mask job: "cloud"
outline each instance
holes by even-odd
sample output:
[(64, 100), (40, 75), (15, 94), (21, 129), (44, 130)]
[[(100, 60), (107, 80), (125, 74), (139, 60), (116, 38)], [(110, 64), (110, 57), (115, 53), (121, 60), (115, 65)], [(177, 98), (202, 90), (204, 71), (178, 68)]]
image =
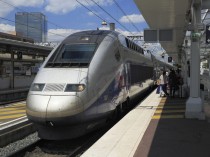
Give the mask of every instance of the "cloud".
[[(40, 6), (44, 4), (44, 0), (3, 0), (5, 1), (0, 1), (0, 5), (1, 7), (0, 12), (0, 16), (3, 17), (4, 17), (12, 11), (16, 9), (15, 7), (35, 7)], [(20, 10), (19, 10), (17, 11), (22, 11)]]
[[(0, 16), (3, 17), (4, 17), (12, 11), (16, 9), (18, 10), (16, 11), (22, 11), (15, 8), (16, 7), (32, 7), (43, 6), (45, 7), (45, 11), (50, 12), (56, 14), (65, 14), (74, 10), (78, 7), (83, 7), (75, 0), (3, 0), (5, 1), (0, 1), (0, 5), (1, 7), (0, 12)], [(113, 1), (111, 0), (93, 0), (96, 2), (101, 6), (107, 6), (113, 4)], [(96, 4), (91, 1), (83, 0), (77, 0), (86, 6), (88, 7), (96, 5)], [(16, 6), (14, 7), (12, 6)]]
[[(80, 4), (75, 0), (46, 0), (47, 4), (47, 6), (45, 8), (46, 11), (57, 14), (65, 14), (74, 10), (78, 7), (82, 7), (82, 5)], [(111, 0), (95, 0), (99, 5), (104, 6), (110, 5), (114, 2)], [(89, 2), (86, 0), (78, 0), (79, 2), (86, 6), (90, 6), (97, 5), (91, 1)]]
[(129, 19), (134, 23), (140, 23), (145, 22), (145, 20), (142, 15), (134, 14), (130, 15), (121, 17), (119, 21), (123, 23), (130, 23)]
[[(90, 16), (94, 16), (95, 11), (94, 13), (89, 11), (89, 12), (86, 13)], [(96, 12), (96, 14), (97, 14), (97, 13)]]
[(14, 0), (16, 1), (12, 0), (7, 0), (7, 2), (16, 6), (21, 6), (28, 7), (29, 6), (33, 7), (40, 6), (44, 4), (44, 0)]
[(15, 30), (15, 26), (14, 26), (7, 24), (0, 24), (0, 32), (9, 33), (16, 31)]

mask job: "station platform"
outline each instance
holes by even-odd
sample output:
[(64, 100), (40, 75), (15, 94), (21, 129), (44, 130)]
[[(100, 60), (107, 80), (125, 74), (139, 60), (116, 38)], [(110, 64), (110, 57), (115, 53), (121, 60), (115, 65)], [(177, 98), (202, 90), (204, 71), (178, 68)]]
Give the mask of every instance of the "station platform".
[(198, 120), (192, 119), (185, 119), (185, 105), (186, 99), (182, 98), (161, 97), (157, 94), (155, 89), (150, 95), (135, 108), (128, 113), (125, 117), (114, 126), (97, 141), (85, 152), (83, 153), (82, 157), (152, 157), (199, 157), (197, 156), (206, 157), (210, 157), (210, 124), (205, 121)]
[(12, 121), (15, 121), (20, 118), (20, 119), (22, 118), (26, 118), (26, 103), (25, 101), (21, 101), (19, 102), (11, 103), (9, 104), (0, 106), (0, 129), (1, 127), (4, 123), (7, 123)]
[(36, 131), (36, 129), (33, 124), (29, 122), (26, 116), (26, 103), (25, 101), (21, 101), (19, 102), (12, 103), (1, 105), (0, 106), (0, 147), (3, 147), (13, 142), (21, 139)]

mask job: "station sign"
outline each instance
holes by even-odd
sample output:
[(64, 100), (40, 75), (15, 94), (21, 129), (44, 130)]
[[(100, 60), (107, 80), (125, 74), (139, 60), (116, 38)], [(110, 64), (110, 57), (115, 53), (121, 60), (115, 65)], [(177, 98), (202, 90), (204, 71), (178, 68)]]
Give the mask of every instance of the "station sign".
[(144, 32), (144, 41), (149, 43), (156, 42), (173, 42), (173, 29), (145, 29)]
[(206, 44), (210, 44), (210, 25), (206, 25)]

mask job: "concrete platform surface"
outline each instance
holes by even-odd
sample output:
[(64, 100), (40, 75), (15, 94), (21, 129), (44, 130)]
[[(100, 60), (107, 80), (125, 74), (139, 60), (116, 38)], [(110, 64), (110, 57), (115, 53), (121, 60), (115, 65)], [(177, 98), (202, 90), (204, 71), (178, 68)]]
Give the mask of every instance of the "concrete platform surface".
[[(133, 157), (210, 157), (210, 123), (206, 123), (208, 122), (204, 120), (189, 119), (185, 119), (184, 115), (185, 111), (183, 109), (185, 106), (185, 101), (182, 99), (173, 99), (167, 98), (164, 104), (162, 112), (161, 111), (158, 119), (156, 114), (158, 110), (155, 113), (136, 151)], [(161, 106), (161, 103), (158, 105)]]
[(162, 99), (156, 94), (154, 90), (153, 93), (148, 96), (145, 100), (134, 109), (131, 111), (120, 121), (105, 134), (93, 145), (81, 156), (83, 157), (132, 157), (137, 149), (138, 145), (142, 138), (158, 105)]

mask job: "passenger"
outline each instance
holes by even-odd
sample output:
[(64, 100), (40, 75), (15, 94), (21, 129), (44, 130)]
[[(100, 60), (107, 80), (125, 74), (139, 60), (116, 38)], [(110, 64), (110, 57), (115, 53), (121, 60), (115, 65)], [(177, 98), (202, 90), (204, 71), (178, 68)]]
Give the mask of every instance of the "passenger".
[(176, 72), (178, 82), (179, 87), (181, 85), (183, 85), (183, 79), (181, 75), (181, 70), (177, 69), (177, 72), (176, 70), (177, 73)]
[(156, 92), (156, 94), (160, 94), (161, 90), (162, 90), (160, 84), (160, 79), (157, 79), (156, 84), (157, 85), (158, 85)]
[(169, 76), (169, 82), (170, 92), (170, 96), (174, 97), (175, 93), (175, 92), (178, 88), (178, 83), (177, 76), (174, 70), (171, 69)]
[[(161, 86), (163, 93), (164, 91), (164, 95), (162, 96), (168, 96), (169, 94), (167, 92), (167, 80), (166, 71), (163, 71), (162, 74), (159, 79), (160, 79), (160, 88)], [(160, 97), (162, 94), (162, 92), (160, 92)]]
[(178, 68), (176, 72), (178, 73), (176, 73), (177, 77), (177, 86), (179, 90), (180, 94), (179, 92), (180, 97), (182, 97), (182, 86), (184, 82), (183, 81), (182, 75), (181, 74), (181, 70), (179, 69)]

